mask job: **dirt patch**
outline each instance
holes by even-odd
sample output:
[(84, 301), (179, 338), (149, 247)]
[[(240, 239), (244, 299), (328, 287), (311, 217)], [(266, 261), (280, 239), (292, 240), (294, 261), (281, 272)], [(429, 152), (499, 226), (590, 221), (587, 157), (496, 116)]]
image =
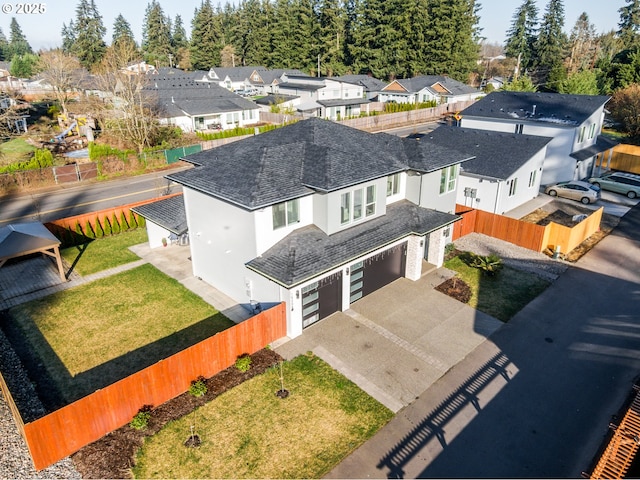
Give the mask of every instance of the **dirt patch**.
[[(547, 225), (552, 222), (569, 227), (573, 227), (579, 222), (574, 219), (576, 215), (590, 215), (592, 211), (581, 207), (563, 204), (554, 206), (552, 201), (552, 204), (546, 205), (544, 209), (538, 209), (523, 217), (520, 220), (541, 225)], [(561, 255), (561, 258), (570, 262), (575, 262), (591, 249), (618, 225), (620, 218), (611, 214), (603, 213), (600, 225), (600, 230), (593, 234), (570, 252)], [(555, 254), (551, 249), (547, 249), (542, 252), (551, 257)]]
[(143, 430), (136, 430), (126, 425), (108, 434), (99, 440), (83, 448), (71, 456), (74, 464), (83, 479), (131, 478), (130, 470), (133, 466), (136, 452), (142, 445), (145, 437), (153, 435), (161, 430), (169, 421), (176, 420), (186, 415), (230, 389), (257, 375), (261, 374), (283, 359), (280, 355), (270, 349), (262, 349), (251, 356), (251, 368), (245, 372), (240, 372), (234, 365), (204, 381), (208, 391), (202, 396), (197, 398), (187, 392), (153, 409), (147, 428)]
[(471, 299), (472, 293), (471, 289), (468, 284), (459, 278), (454, 276), (434, 288), (435, 289), (465, 304)]

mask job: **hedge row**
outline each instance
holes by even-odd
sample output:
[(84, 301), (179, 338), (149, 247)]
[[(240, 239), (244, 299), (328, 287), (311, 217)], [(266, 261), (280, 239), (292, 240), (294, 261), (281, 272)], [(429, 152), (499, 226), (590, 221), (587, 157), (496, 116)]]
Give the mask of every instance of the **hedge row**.
[(145, 219), (130, 211), (128, 218), (123, 211), (118, 219), (115, 213), (110, 217), (106, 216), (101, 219), (97, 216), (91, 221), (87, 220), (83, 226), (77, 221), (74, 228), (70, 227), (66, 228), (53, 224), (48, 224), (54, 235), (61, 241), (61, 248), (66, 248), (79, 245), (86, 243), (88, 239), (98, 239), (128, 231), (139, 227), (144, 228), (146, 224)]

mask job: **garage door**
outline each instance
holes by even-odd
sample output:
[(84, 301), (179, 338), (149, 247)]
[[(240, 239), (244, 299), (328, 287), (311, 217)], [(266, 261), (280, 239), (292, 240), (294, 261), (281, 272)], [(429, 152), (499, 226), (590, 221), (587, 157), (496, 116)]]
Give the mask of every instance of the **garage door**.
[(404, 277), (406, 263), (407, 241), (403, 244), (393, 247), (363, 261), (350, 265), (350, 304), (359, 299), (399, 278)]
[(302, 305), (303, 327), (304, 328), (341, 309), (342, 305), (342, 271), (302, 288)]

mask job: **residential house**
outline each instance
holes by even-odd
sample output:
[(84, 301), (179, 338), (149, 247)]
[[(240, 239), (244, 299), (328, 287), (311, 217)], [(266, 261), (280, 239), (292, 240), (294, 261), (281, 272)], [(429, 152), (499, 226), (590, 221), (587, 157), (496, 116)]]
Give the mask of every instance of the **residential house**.
[(413, 104), (418, 103), (435, 102), (439, 104), (451, 103), (474, 100), (483, 96), (484, 92), (446, 76), (434, 75), (427, 75), (404, 79), (398, 79), (391, 82), (383, 88), (378, 97), (379, 101), (384, 102), (409, 103)]
[(254, 103), (214, 83), (196, 83), (187, 74), (183, 76), (175, 75), (165, 77), (155, 76), (149, 76), (150, 81), (145, 90), (149, 99), (154, 102), (158, 110), (161, 123), (179, 126), (184, 132), (190, 132), (251, 126), (259, 122), (259, 107)]
[(541, 184), (546, 185), (562, 181), (588, 178), (592, 173), (596, 156), (612, 148), (613, 144), (601, 135), (601, 131), (604, 119), (604, 108), (609, 96), (576, 95), (552, 93), (499, 91), (491, 93), (461, 112), (459, 124), (463, 127), (554, 138), (548, 145), (542, 173)]
[(252, 85), (250, 78), (254, 72), (266, 70), (266, 67), (254, 66), (241, 66), (237, 67), (213, 67), (207, 72), (199, 70), (192, 73), (192, 78), (197, 82), (215, 83), (221, 87), (231, 91), (244, 90), (249, 89)]
[(250, 79), (251, 84), (255, 89), (256, 87), (261, 94), (269, 95), (270, 94), (279, 94), (278, 85), (285, 81), (288, 75), (300, 77), (308, 77), (310, 76), (297, 69), (257, 69), (251, 74)]
[(123, 73), (132, 75), (149, 74), (153, 74), (157, 71), (154, 65), (148, 64), (144, 61), (139, 62), (134, 62), (129, 64), (122, 68)]
[(438, 266), (443, 263), (444, 246), (451, 241), (451, 224), (460, 219), (454, 214), (460, 164), (472, 156), (441, 145), (427, 145), (418, 141), (385, 134), (372, 134), (329, 121), (313, 118), (236, 142), (183, 157), (196, 168), (169, 174), (166, 178), (182, 185), (194, 275), (255, 311), (277, 302), (287, 302), (288, 321), (287, 334), (291, 337), (299, 336), (304, 328), (334, 312), (347, 309), (352, 302), (400, 277), (418, 280), (429, 263)]
[(380, 80), (369, 75), (361, 74), (353, 74), (349, 75), (343, 75), (335, 78), (338, 80), (349, 83), (363, 86), (364, 98), (370, 101), (377, 101), (380, 92), (387, 86), (387, 82)]
[(277, 85), (278, 93), (292, 95), (300, 97), (300, 102), (296, 108), (308, 117), (319, 117), (334, 120), (338, 120), (360, 115), (362, 105), (369, 103), (364, 97), (363, 86), (327, 77), (293, 76), (284, 74), (283, 81)]
[(458, 181), (457, 196), (457, 204), (498, 214), (502, 214), (517, 207), (538, 196), (547, 145), (553, 138), (546, 137), (445, 126), (441, 126), (430, 133), (419, 135), (419, 141), (429, 145), (453, 145), (466, 152), (472, 153), (474, 157), (462, 165)]
[(176, 195), (158, 201), (131, 208), (132, 211), (146, 219), (146, 226), (150, 248), (156, 248), (181, 241), (188, 245), (188, 231), (184, 201), (181, 195)]
[(254, 101), (260, 108), (262, 112), (271, 112), (275, 106), (279, 110), (275, 113), (280, 113), (295, 112), (300, 102), (300, 97), (293, 95), (279, 94), (269, 94), (254, 100)]

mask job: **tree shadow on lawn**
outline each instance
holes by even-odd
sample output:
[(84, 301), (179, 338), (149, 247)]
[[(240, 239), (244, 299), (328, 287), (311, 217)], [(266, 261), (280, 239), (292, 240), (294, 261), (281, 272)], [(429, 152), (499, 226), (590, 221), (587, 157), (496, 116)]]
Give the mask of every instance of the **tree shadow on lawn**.
[[(25, 329), (6, 311), (0, 313), (0, 326), (23, 364), (47, 413), (54, 411), (77, 400), (160, 361), (218, 333), (233, 325), (232, 322), (219, 312), (212, 316), (163, 338), (76, 375), (73, 377), (31, 319)], [(18, 405), (25, 422), (33, 421), (37, 418), (28, 418), (29, 412)], [(32, 329), (32, 342), (25, 333), (26, 329)]]

